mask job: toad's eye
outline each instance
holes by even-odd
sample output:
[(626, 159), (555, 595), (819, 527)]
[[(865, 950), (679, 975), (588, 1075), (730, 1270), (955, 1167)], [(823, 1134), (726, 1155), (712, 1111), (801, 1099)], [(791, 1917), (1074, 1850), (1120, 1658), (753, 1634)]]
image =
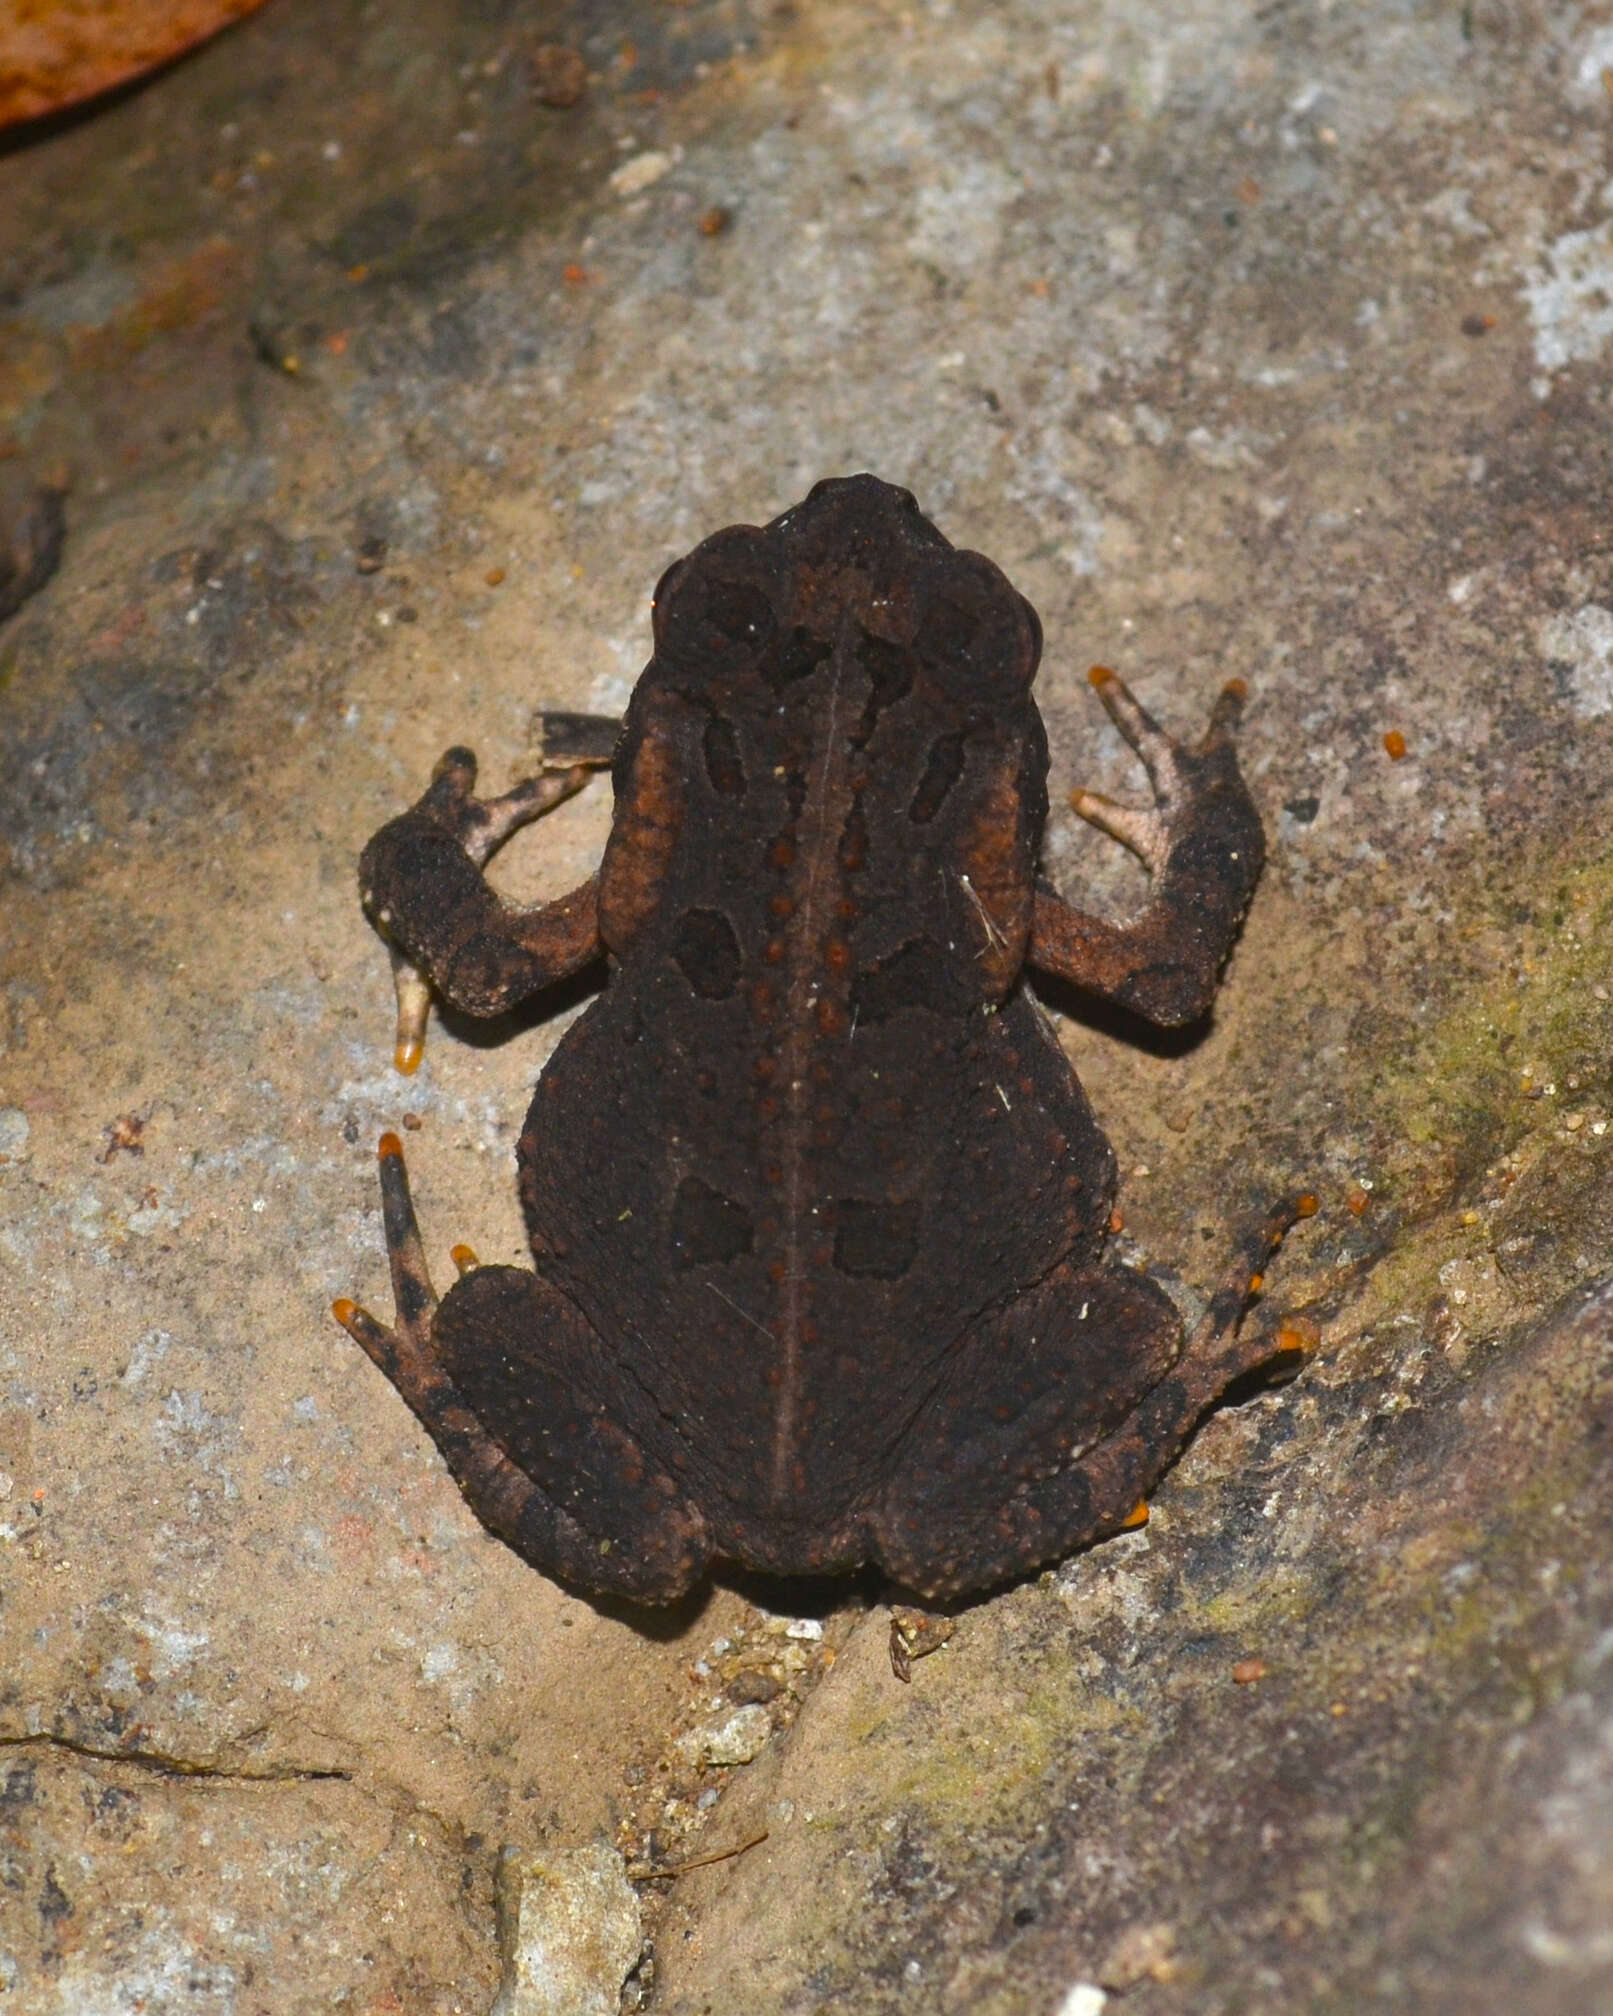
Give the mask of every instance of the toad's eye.
[(1035, 613), (991, 561), (976, 553), (960, 552), (950, 556), (932, 579), (912, 642), (927, 675), (954, 701), (1009, 699), (1024, 691), (1034, 675), (1041, 651), (1041, 629)]
[(681, 671), (719, 674), (738, 670), (765, 651), (779, 629), (770, 585), (775, 563), (756, 528), (734, 527), (707, 540), (695, 554), (670, 568), (657, 587), (654, 603), (654, 628), (657, 656)]
[(776, 625), (772, 608), (762, 591), (748, 582), (715, 580), (708, 584), (706, 594), (706, 618), (725, 638), (735, 644), (757, 649), (770, 638)]

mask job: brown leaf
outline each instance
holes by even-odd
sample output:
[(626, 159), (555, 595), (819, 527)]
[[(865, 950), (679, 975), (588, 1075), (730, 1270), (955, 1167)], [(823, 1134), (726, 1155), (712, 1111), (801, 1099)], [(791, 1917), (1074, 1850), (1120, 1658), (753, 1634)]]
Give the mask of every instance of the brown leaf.
[(15, 0), (0, 15), (0, 128), (52, 113), (125, 83), (170, 60), (263, 4), (263, 0)]

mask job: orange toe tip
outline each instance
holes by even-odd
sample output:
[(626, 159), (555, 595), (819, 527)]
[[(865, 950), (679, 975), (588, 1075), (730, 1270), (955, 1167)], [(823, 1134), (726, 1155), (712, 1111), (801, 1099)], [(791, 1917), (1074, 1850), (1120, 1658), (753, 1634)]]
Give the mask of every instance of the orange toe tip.
[(1258, 1272), (1251, 1275), (1249, 1282), (1249, 1293), (1253, 1295), (1261, 1292), (1264, 1286), (1264, 1276)]
[(1279, 1327), (1276, 1334), (1276, 1344), (1281, 1352), (1309, 1355), (1319, 1348), (1321, 1340), (1320, 1328), (1309, 1319), (1297, 1318)]
[(1148, 1525), (1150, 1517), (1150, 1509), (1146, 1500), (1141, 1500), (1121, 1523), (1121, 1530), (1135, 1530)]
[(1240, 677), (1235, 677), (1227, 681), (1223, 690), (1227, 694), (1240, 699), (1246, 698), (1248, 693), (1247, 682)]
[(418, 1070), (423, 1059), (423, 1043), (417, 1039), (405, 1039), (396, 1045), (394, 1055), (395, 1069), (402, 1075), (414, 1075)]
[(477, 1254), (468, 1244), (461, 1243), (453, 1246), (450, 1251), (450, 1256), (455, 1266), (462, 1274), (478, 1268), (480, 1264)]
[(346, 1298), (337, 1298), (331, 1305), (331, 1312), (334, 1318), (345, 1329), (357, 1312), (357, 1304)]
[(378, 1156), (382, 1159), (393, 1158), (402, 1159), (403, 1147), (400, 1138), (395, 1132), (387, 1131), (380, 1138), (378, 1145)]
[(1295, 1200), (1295, 1214), (1298, 1219), (1305, 1219), (1316, 1215), (1320, 1208), (1318, 1195), (1312, 1193), (1304, 1193)]
[(1103, 665), (1094, 665), (1089, 668), (1087, 676), (1090, 684), (1096, 688), (1100, 687), (1115, 680), (1117, 676), (1111, 669)]

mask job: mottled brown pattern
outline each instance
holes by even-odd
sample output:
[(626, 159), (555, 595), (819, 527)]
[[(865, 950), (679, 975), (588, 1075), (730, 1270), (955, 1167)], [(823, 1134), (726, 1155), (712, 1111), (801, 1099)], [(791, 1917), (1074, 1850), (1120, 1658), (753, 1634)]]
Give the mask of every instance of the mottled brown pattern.
[(475, 801), (469, 752), (451, 751), (422, 803), (375, 836), (360, 868), (366, 907), (399, 948), (458, 1004), (494, 1014), (607, 948), (605, 991), (568, 1032), (540, 1081), (517, 1154), (536, 1271), (472, 1267), (439, 1305), (425, 1273), (397, 1141), (383, 1141), (382, 1173), (398, 1318), (391, 1332), (348, 1303), (339, 1316), (416, 1411), (483, 1520), (534, 1564), (596, 1591), (666, 1601), (719, 1558), (778, 1573), (840, 1571), (871, 1561), (933, 1598), (1018, 1574), (1120, 1524), (1229, 1381), (1273, 1356), (1271, 1342), (1236, 1338), (1252, 1279), (1298, 1209), (1285, 1205), (1244, 1246), (1190, 1338), (1160, 1288), (1103, 1257), (1114, 1190), (1114, 1160), (1068, 1063), (1018, 980), (1027, 961), (1168, 1021), (1206, 1004), (1261, 865), (1261, 832), (1230, 739), (1241, 689), (1228, 689), (1197, 752), (1172, 743), (1108, 672), (1093, 682), (1154, 780), (1152, 814), (1077, 799), (1079, 809), (1142, 852), (1155, 877), (1150, 907), (1132, 928), (1085, 917), (1035, 885), (1048, 756), (1031, 688), (1042, 644), (1037, 616), (987, 559), (951, 548), (906, 493), (861, 475), (825, 484), (767, 528), (729, 527), (668, 571), (655, 595), (655, 653), (632, 696), (615, 759), (617, 815), (599, 881), (597, 940), (589, 892), (517, 913), (488, 891), (480, 867), (499, 837), (539, 809), (533, 781), (497, 801)]

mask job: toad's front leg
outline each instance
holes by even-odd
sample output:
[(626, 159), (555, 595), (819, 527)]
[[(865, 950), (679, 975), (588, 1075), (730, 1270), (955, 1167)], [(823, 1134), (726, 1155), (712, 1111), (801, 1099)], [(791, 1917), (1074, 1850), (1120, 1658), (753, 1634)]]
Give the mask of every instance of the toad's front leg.
[(1071, 802), (1078, 813), (1134, 851), (1151, 873), (1150, 899), (1142, 914), (1125, 927), (1075, 909), (1046, 888), (1036, 891), (1028, 959), (1033, 966), (1136, 1011), (1162, 1027), (1191, 1023), (1206, 1011), (1263, 865), (1265, 849), (1261, 823), (1238, 768), (1233, 738), (1246, 690), (1240, 680), (1224, 687), (1198, 749), (1185, 748), (1162, 730), (1114, 673), (1099, 666), (1089, 676), (1104, 706), (1147, 770), (1156, 802), (1146, 809), (1120, 805), (1094, 792), (1076, 791)]
[(350, 1299), (335, 1302), (332, 1313), (401, 1395), (432, 1438), (479, 1521), (532, 1565), (592, 1592), (656, 1603), (676, 1598), (703, 1573), (708, 1553), (705, 1522), (594, 1392), (597, 1356), (584, 1319), (555, 1286), (520, 1268), (479, 1266), (467, 1247), (453, 1249), (462, 1277), (439, 1303), (429, 1277), (398, 1137), (381, 1138), (379, 1158), (382, 1207), (396, 1312), (391, 1329)]
[(589, 757), (563, 770), (526, 779), (496, 800), (475, 798), (476, 759), (470, 750), (455, 746), (440, 759), (422, 799), (375, 834), (360, 857), (359, 880), (364, 909), (391, 944), (398, 1001), (396, 1064), (411, 1073), (420, 1061), (431, 988), (473, 1016), (494, 1016), (588, 964), (601, 953), (594, 878), (553, 902), (531, 906), (511, 905), (493, 891), (482, 872), (486, 862), (510, 834), (580, 790), (599, 763)]

